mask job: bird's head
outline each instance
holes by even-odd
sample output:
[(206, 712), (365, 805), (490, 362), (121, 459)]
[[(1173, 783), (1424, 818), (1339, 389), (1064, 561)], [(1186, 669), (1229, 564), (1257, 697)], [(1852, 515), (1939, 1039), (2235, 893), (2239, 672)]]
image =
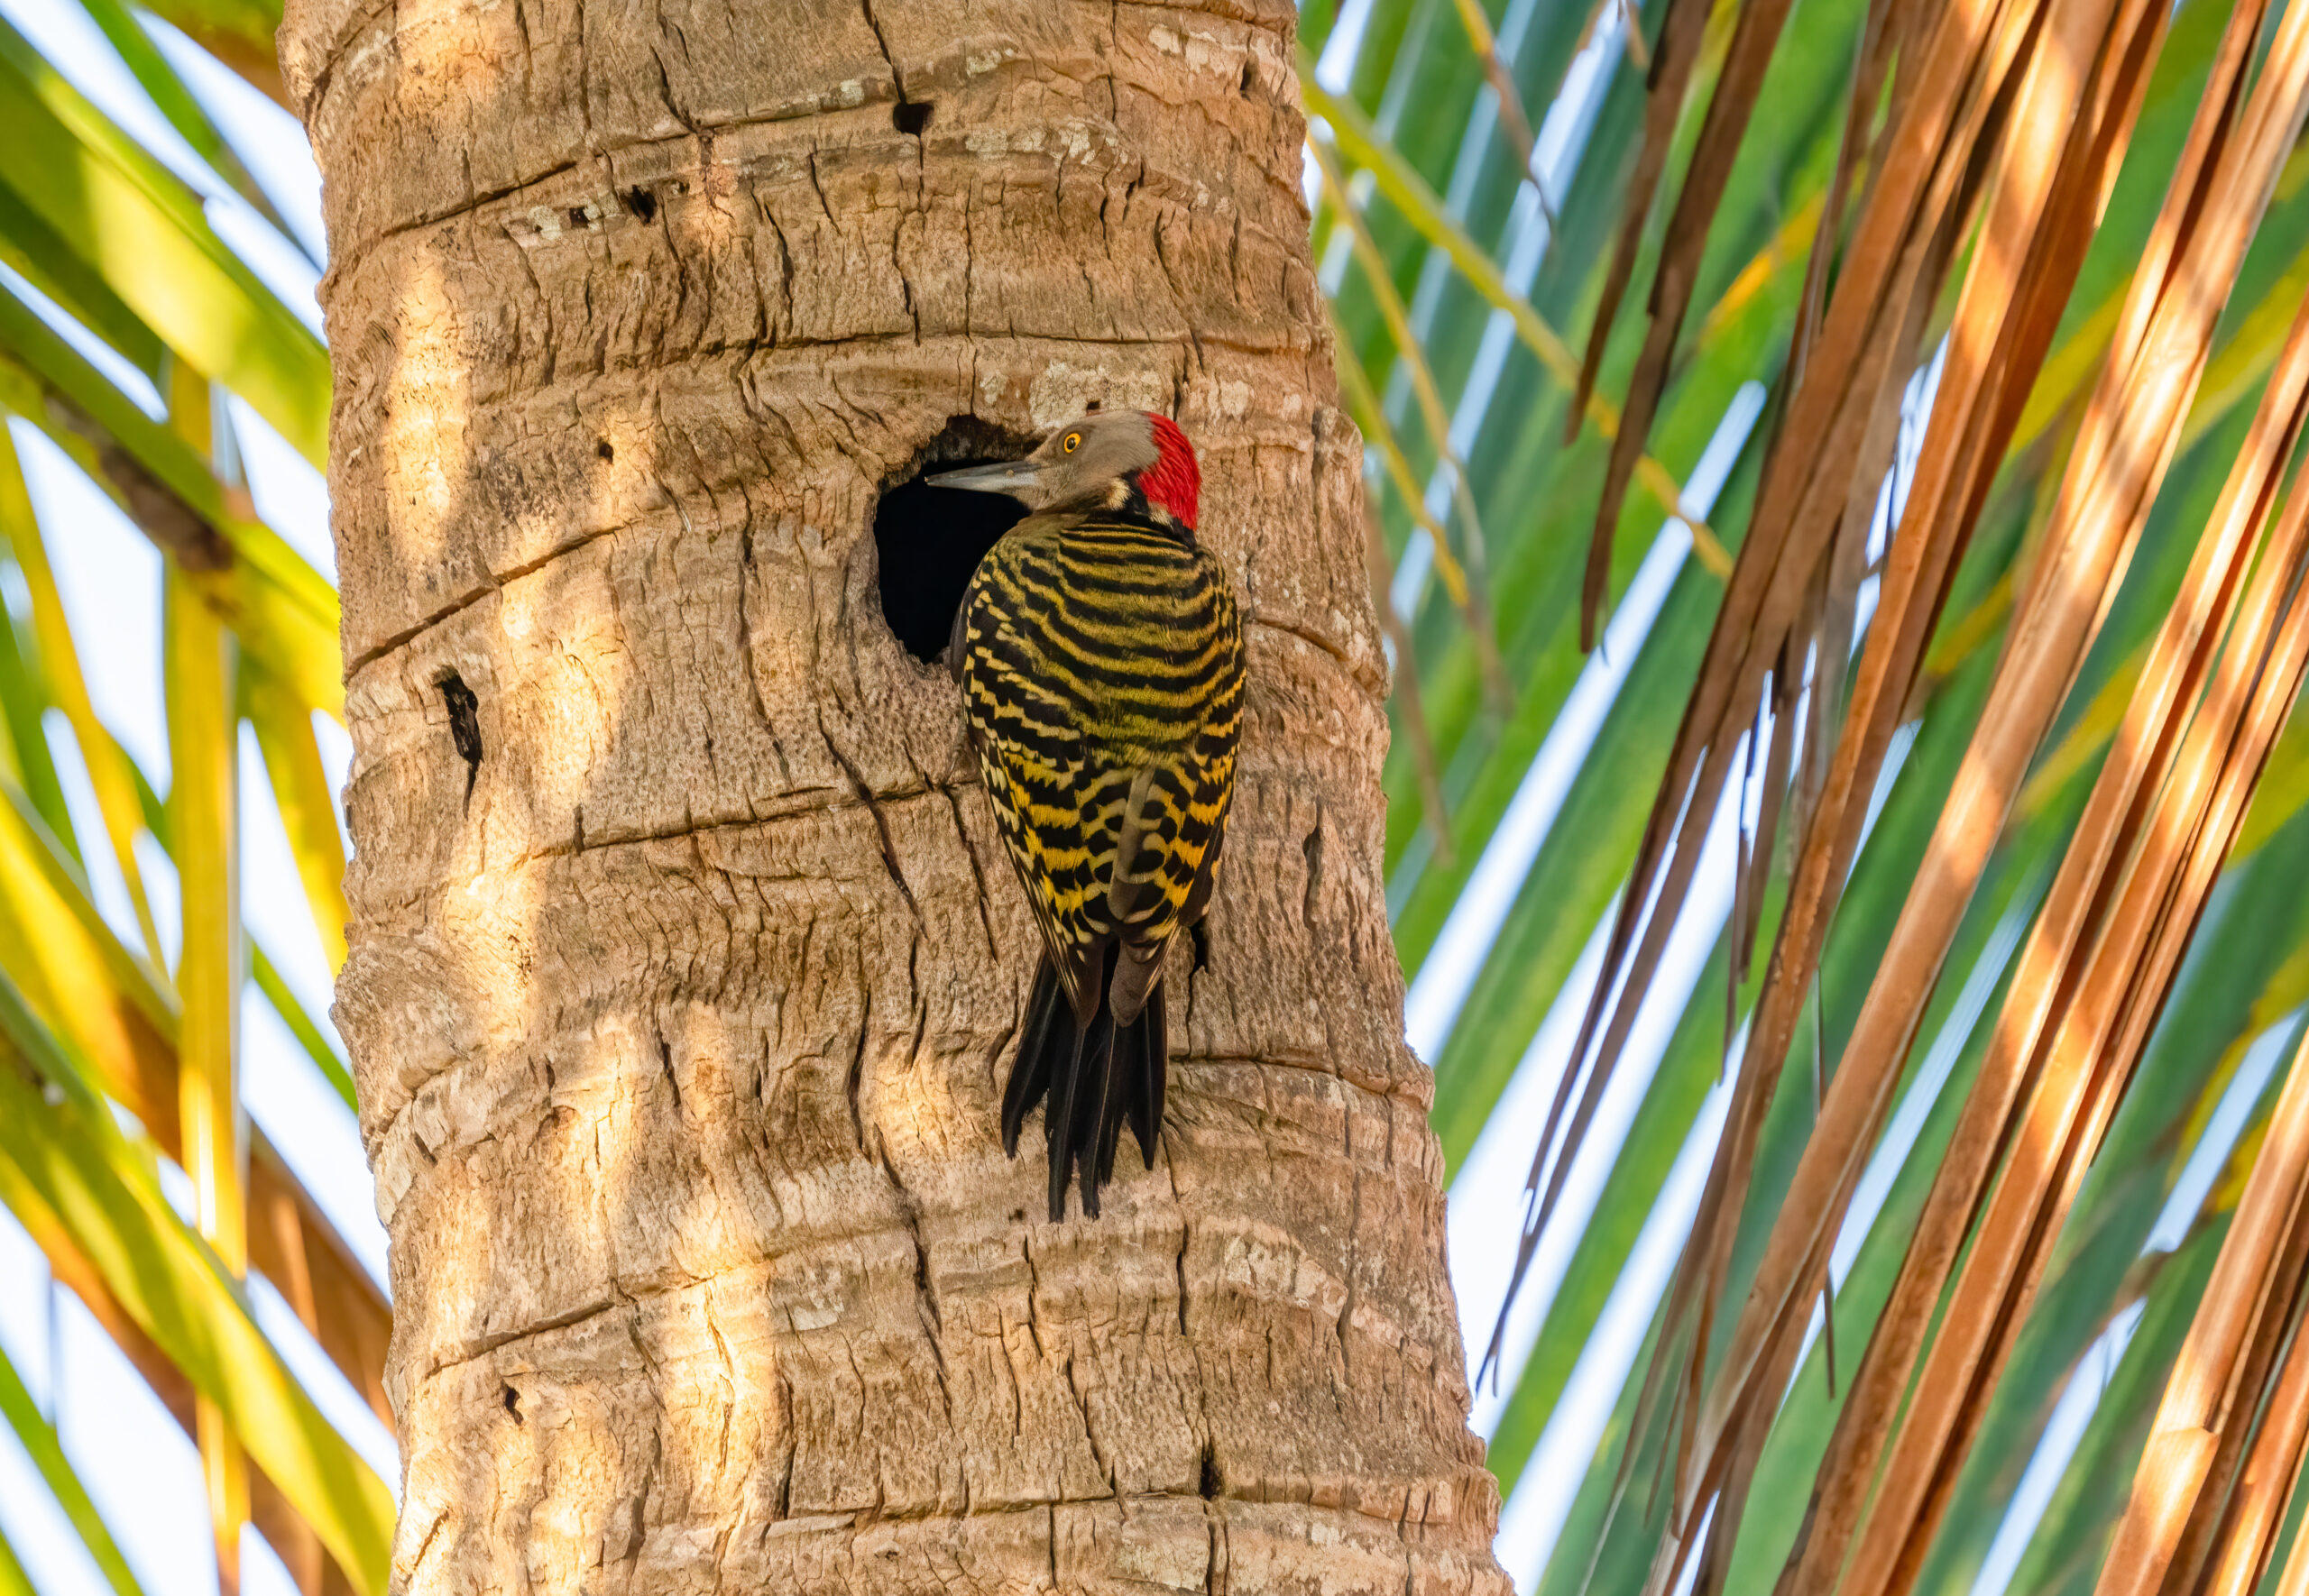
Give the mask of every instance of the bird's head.
[(1093, 411), (1056, 430), (1026, 458), (943, 473), (926, 479), (933, 486), (1007, 494), (1035, 510), (1105, 509), (1135, 511), (1191, 536), (1197, 520), (1200, 473), (1194, 452), (1182, 431), (1168, 417), (1136, 410)]

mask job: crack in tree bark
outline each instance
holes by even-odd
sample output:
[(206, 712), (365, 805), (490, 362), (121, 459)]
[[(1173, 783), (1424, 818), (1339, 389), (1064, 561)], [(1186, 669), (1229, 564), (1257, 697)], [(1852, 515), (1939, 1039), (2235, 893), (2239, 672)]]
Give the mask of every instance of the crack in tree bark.
[(990, 897), (985, 875), (963, 820), (960, 801), (952, 786), (939, 786), (934, 789), (944, 796), (952, 812), (957, 837), (971, 869), (975, 886), (975, 902), (989, 955), (998, 957), (998, 948), (990, 916)]
[(418, 1378), (428, 1380), (452, 1368), (485, 1357), (508, 1344), (575, 1325), (629, 1304), (616, 1298), (594, 1299), (576, 1307), (545, 1316), (517, 1330), (505, 1332), (472, 1341), (455, 1356), (430, 1362)]
[(1323, 860), (1323, 829), (1321, 806), (1318, 800), (1315, 822), (1302, 844), (1302, 855), (1306, 868), (1306, 883), (1302, 906), (1302, 922), (1311, 936), (1316, 931), (1316, 910), (1321, 886)]
[(1035, 1255), (1031, 1232), (1022, 1236), (1022, 1252), (1027, 1265), (1029, 1279), (1027, 1299), (1027, 1326), (1038, 1362), (1047, 1362), (1048, 1354), (1040, 1333), (1038, 1298), (1040, 1292), (1040, 1276)]
[(888, 1182), (913, 1246), (915, 1261), (914, 1279), (917, 1309), (934, 1364), (937, 1381), (947, 1420), (951, 1426), (954, 1416), (948, 1366), (943, 1344), (943, 1316), (929, 1267), (927, 1250), (922, 1229), (919, 1201), (900, 1177), (889, 1155), (886, 1140), (876, 1133), (876, 1160)]
[(859, 1153), (870, 1158), (861, 1105), (863, 1075), (871, 1033), (872, 1004), (872, 987), (861, 959), (858, 970), (864, 1004), (860, 1023), (856, 1047), (845, 1078), (845, 1092), (850, 1117)]
[(861, 8), (866, 23), (874, 35), (880, 52), (890, 71), (894, 91), (900, 103), (905, 103), (906, 99), (902, 73), (889, 49), (887, 39), (873, 10), (872, 0), (860, 0)]
[(897, 889), (919, 929), (926, 925), (921, 911), (898, 864), (892, 833), (880, 803), (851, 759), (834, 740), (821, 710), (817, 711), (817, 720), (825, 746), (850, 782), (856, 798), (866, 807), (873, 820), (879, 840), (880, 856), (889, 877)]
[(672, 1096), (676, 1119), (679, 1120), (683, 1114), (683, 1102), (681, 1090), (671, 1057), (670, 1042), (661, 1034), (656, 1040), (663, 1074)]
[(750, 500), (740, 533), (741, 568), (739, 577), (738, 601), (740, 664), (744, 675), (748, 701), (756, 720), (768, 738), (783, 782), (792, 784), (792, 769), (781, 738), (763, 697), (756, 670), (751, 609), (756, 564), (753, 509)]
[(1119, 1504), (1123, 1500), (1116, 1476), (1115, 1468), (1099, 1439), (1092, 1418), (1088, 1397), (1077, 1376), (1075, 1358), (1070, 1353), (1064, 1366), (1067, 1385), (1080, 1416), (1085, 1440), (1090, 1451), (1095, 1466), (1107, 1477), (1110, 1498)]
[(414, 1554), (409, 1560), (411, 1571), (422, 1567), (440, 1532), (452, 1515), (445, 1509), (435, 1516), (428, 1527)]
[(778, 1429), (785, 1442), (777, 1497), (776, 1522), (781, 1522), (791, 1517), (791, 1490), (799, 1439), (796, 1423), (796, 1407), (791, 1384), (781, 1365), (775, 1375), (777, 1401)]

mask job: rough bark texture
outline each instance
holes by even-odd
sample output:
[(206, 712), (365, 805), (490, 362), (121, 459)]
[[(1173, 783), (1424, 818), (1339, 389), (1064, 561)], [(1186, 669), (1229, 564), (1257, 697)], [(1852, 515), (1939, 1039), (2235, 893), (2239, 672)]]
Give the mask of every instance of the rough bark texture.
[[(1495, 1591), (1495, 1489), (1468, 1434), (1426, 1073), (1404, 1049), (1380, 870), (1384, 672), (1362, 565), (1356, 435), (1337, 412), (1308, 250), (1288, 0), (1179, 7), (1083, 0), (869, 1), (291, 0), (282, 56), (325, 170), (334, 263), (324, 290), (337, 379), (333, 471), (354, 742), (354, 950), (337, 995), (391, 1245), (397, 1320), (389, 1384), (409, 1451), (395, 1577), (400, 1590)], [(1101, 1222), (1041, 1223), (1042, 1156), (1002, 1157), (996, 1108), (1035, 940), (970, 768), (955, 688), (897, 647), (879, 614), (873, 507), (957, 415), (1026, 437), (1099, 399), (1175, 412), (1203, 452), (1205, 537), (1235, 571), (1251, 622), (1252, 721), (1205, 968), (1174, 962), (1167, 1155), (1147, 1174), (1126, 1153)]]

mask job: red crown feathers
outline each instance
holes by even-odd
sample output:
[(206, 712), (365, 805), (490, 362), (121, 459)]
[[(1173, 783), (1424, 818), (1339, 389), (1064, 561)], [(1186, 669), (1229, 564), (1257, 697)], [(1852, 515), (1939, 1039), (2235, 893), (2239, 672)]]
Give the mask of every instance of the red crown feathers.
[(1138, 472), (1138, 486), (1150, 506), (1164, 510), (1191, 532), (1195, 528), (1199, 505), (1200, 472), (1194, 452), (1184, 433), (1166, 416), (1148, 416), (1157, 454), (1156, 461)]

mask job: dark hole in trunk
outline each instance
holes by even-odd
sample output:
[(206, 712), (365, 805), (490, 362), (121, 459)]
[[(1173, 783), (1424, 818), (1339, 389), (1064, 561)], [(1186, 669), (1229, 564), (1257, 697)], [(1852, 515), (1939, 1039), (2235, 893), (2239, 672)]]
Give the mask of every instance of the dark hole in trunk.
[(893, 108), (893, 121), (895, 128), (903, 133), (917, 136), (923, 133), (930, 124), (934, 108), (932, 103), (900, 101)]
[(1035, 442), (970, 417), (954, 417), (895, 484), (885, 487), (874, 522), (881, 606), (888, 625), (910, 655), (928, 664), (942, 662), (956, 612), (971, 574), (996, 541), (1027, 513), (1023, 504), (1005, 495), (931, 487), (921, 478), (972, 465), (1020, 458), (1031, 451)]
[(448, 713), (453, 744), (468, 768), (464, 797), (468, 807), (483, 752), (478, 720), (478, 697), (455, 672), (445, 674), (437, 683)]

